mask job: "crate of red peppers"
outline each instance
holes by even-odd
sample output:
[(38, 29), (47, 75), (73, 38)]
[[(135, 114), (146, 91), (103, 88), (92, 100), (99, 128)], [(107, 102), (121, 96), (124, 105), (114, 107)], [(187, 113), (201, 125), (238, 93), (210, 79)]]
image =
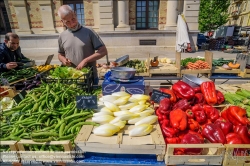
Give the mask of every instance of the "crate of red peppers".
[[(173, 85), (171, 89), (160, 88), (161, 92), (169, 94), (172, 97), (162, 99), (155, 108), (164, 138), (167, 145), (167, 151), (165, 157), (165, 163), (169, 165), (182, 164), (207, 165), (220, 165), (223, 163), (223, 159), (226, 153), (225, 147), (228, 145), (239, 144), (250, 144), (250, 132), (248, 132), (248, 126), (250, 125), (250, 121), (246, 116), (246, 110), (238, 106), (234, 106), (224, 107), (223, 109), (219, 109), (218, 105), (223, 104), (224, 100), (224, 95), (220, 91), (215, 89), (214, 82), (210, 81), (203, 82), (199, 87), (194, 88), (182, 81), (178, 81)], [(232, 153), (232, 158), (240, 157), (241, 153)], [(248, 160), (248, 153), (244, 153), (246, 161)], [(248, 146), (243, 150), (248, 152)], [(236, 151), (240, 149), (232, 149)]]

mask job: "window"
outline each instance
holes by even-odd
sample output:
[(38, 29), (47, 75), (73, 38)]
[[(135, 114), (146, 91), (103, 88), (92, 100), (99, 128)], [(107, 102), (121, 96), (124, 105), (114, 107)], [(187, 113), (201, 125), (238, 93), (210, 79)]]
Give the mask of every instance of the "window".
[(85, 25), (84, 11), (84, 7), (83, 0), (64, 0), (63, 3), (63, 4), (71, 6), (71, 7), (75, 12), (77, 16), (78, 21), (81, 25)]
[(137, 30), (144, 29), (158, 29), (158, 17), (159, 5), (159, 1), (157, 0), (137, 0), (136, 3), (136, 28)]
[(9, 20), (7, 12), (5, 7), (4, 2), (3, 0), (0, 0), (0, 33), (3, 34), (8, 33), (6, 32), (11, 32), (11, 29)]

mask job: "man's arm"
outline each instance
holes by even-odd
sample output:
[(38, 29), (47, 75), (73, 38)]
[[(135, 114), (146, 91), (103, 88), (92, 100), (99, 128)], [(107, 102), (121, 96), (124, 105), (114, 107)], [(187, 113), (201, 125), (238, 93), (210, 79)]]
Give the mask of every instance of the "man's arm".
[(85, 66), (87, 65), (87, 63), (95, 61), (99, 59), (100, 59), (106, 55), (107, 55), (108, 52), (107, 51), (106, 46), (103, 46), (99, 47), (97, 52), (96, 52), (90, 56), (84, 59), (76, 68), (80, 70), (81, 69)]
[(2, 72), (7, 71), (11, 69), (13, 69), (17, 67), (17, 63), (15, 62), (7, 62), (9, 63), (4, 62), (4, 52), (0, 52), (0, 71)]
[(58, 58), (62, 63), (63, 65), (67, 66), (71, 66), (71, 62), (70, 64), (71, 61), (70, 60), (66, 58), (64, 54), (58, 53)]

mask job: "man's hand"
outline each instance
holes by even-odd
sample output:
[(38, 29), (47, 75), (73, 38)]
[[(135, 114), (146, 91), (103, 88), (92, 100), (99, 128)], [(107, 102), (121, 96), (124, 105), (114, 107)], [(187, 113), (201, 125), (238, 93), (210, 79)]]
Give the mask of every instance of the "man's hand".
[(79, 70), (80, 70), (85, 66), (87, 65), (86, 59), (85, 59), (75, 68)]
[(66, 59), (65, 57), (61, 59), (62, 64), (66, 66), (71, 66), (71, 62), (67, 57)]
[(10, 62), (6, 64), (6, 68), (10, 70), (11, 69), (13, 69), (17, 67), (18, 66), (16, 62)]

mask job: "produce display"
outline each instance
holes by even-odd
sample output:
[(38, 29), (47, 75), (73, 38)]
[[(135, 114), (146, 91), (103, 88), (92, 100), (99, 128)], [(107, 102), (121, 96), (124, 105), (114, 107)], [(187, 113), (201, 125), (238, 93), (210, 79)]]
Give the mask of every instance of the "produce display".
[(152, 124), (157, 121), (157, 116), (153, 115), (154, 109), (150, 107), (150, 103), (148, 102), (150, 98), (149, 96), (145, 95), (136, 94), (131, 96), (131, 95), (125, 92), (116, 92), (112, 94), (104, 96), (99, 99), (99, 112), (94, 114), (93, 115), (92, 121), (101, 124), (101, 125), (93, 130), (94, 134), (101, 136), (111, 136), (115, 134), (121, 130), (127, 124), (132, 124), (136, 126), (128, 132), (131, 137), (142, 136), (149, 134), (153, 128)]
[(234, 60), (225, 60), (224, 58), (221, 58), (217, 59), (213, 59), (212, 64), (214, 66), (223, 66), (225, 64), (229, 64), (230, 62), (234, 62)]
[(188, 62), (186, 66), (187, 69), (210, 69), (210, 67), (208, 63), (204, 61), (200, 60), (195, 61), (197, 62), (191, 63), (193, 62)]
[(248, 118), (250, 118), (250, 91), (243, 89), (241, 89), (239, 90), (234, 93), (229, 93), (229, 92), (224, 94), (225, 98), (226, 101), (233, 105), (236, 105), (246, 109)]
[(190, 58), (181, 59), (181, 66), (186, 67), (189, 62), (194, 63), (199, 60), (205, 61), (205, 59), (203, 58), (196, 58), (188, 57)]
[(85, 74), (87, 74), (90, 70), (91, 69), (87, 68), (86, 67), (80, 70), (74, 69), (76, 68), (68, 67), (64, 66), (66, 67), (58, 67), (53, 70), (50, 70), (49, 75), (47, 78), (58, 79), (82, 79), (80, 78), (86, 79), (84, 75)]
[(59, 65), (39, 65), (41, 66), (36, 66), (36, 68), (39, 72), (43, 72), (49, 70), (53, 68), (59, 67)]
[[(12, 70), (5, 73), (1, 73), (0, 78), (5, 78), (10, 82), (24, 78), (30, 79), (13, 84), (17, 90), (26, 90), (27, 94), (20, 103), (16, 104), (12, 98), (6, 97), (1, 98), (0, 103), (0, 141), (20, 141), (21, 139), (30, 140), (39, 143), (54, 141), (69, 140), (74, 144), (75, 139), (83, 125), (94, 125), (92, 135), (101, 136), (95, 138), (110, 137), (116, 135), (129, 125), (128, 135), (131, 137), (139, 137), (149, 135), (154, 129), (154, 125), (159, 123), (166, 144), (199, 144), (210, 143), (233, 144), (250, 144), (250, 135), (249, 131), (250, 121), (250, 91), (245, 89), (240, 89), (233, 93), (223, 93), (216, 89), (213, 81), (203, 82), (200, 86), (192, 87), (184, 81), (178, 81), (172, 85), (171, 89), (161, 88), (159, 89), (162, 93), (169, 94), (170, 97), (161, 99), (159, 103), (154, 103), (151, 98), (151, 95), (135, 94), (132, 95), (125, 92), (115, 92), (110, 95), (100, 95), (101, 91), (101, 87), (88, 93), (84, 89), (77, 86), (76, 82), (68, 84), (59, 80), (69, 80), (88, 79), (85, 75), (91, 72), (91, 68), (83, 68), (81, 71), (71, 67), (60, 67), (56, 65), (42, 65), (36, 67), (19, 70)], [(98, 109), (78, 109), (76, 99), (80, 95), (98, 95)], [(212, 67), (201, 58), (188, 58), (181, 60), (181, 65), (189, 69), (209, 69)], [(24, 144), (25, 150), (32, 151), (63, 151), (63, 145), (55, 145), (45, 146), (45, 144), (30, 145)], [(204, 148), (174, 148), (174, 155), (199, 155), (203, 153)], [(147, 72), (147, 62), (136, 59), (129, 62), (124, 66), (134, 68), (140, 73)], [(234, 64), (232, 60), (225, 60), (221, 58), (217, 60), (213, 60), (213, 66), (224, 66), (224, 68), (233, 69), (240, 68), (239, 64)], [(148, 62), (152, 66), (157, 66), (161, 63), (170, 63), (169, 60), (165, 59), (155, 59)], [(11, 149), (7, 146), (0, 146), (0, 152), (8, 151)], [(225, 108), (221, 110), (215, 106), (225, 103)], [(235, 149), (233, 155), (240, 156), (241, 154)], [(54, 80), (50, 82), (45, 80)]]
[(42, 75), (38, 74), (34, 77), (36, 78), (25, 80), (26, 81), (21, 81), (17, 83), (13, 84), (13, 86), (14, 86), (16, 90), (30, 90), (40, 86), (41, 82), (41, 76)]
[[(10, 83), (21, 79), (28, 78), (35, 76), (35, 74), (39, 73), (38, 70), (37, 70), (34, 68), (24, 68), (26, 69), (15, 70), (13, 69), (7, 72), (5, 72), (1, 73), (0, 78), (4, 78), (5, 79)], [(0, 84), (2, 84), (1, 79), (0, 80)]]
[(13, 99), (9, 97), (3, 97), (0, 101), (0, 110), (4, 110), (2, 111), (8, 110), (15, 106), (16, 105)]
[(133, 68), (136, 69), (137, 74), (138, 73), (142, 73), (147, 72), (147, 68), (146, 66), (147, 64), (145, 63), (148, 63), (137, 59), (132, 59), (134, 60), (129, 60), (125, 65), (125, 67)]
[(22, 101), (15, 107), (11, 109), (7, 110), (1, 112), (1, 136), (0, 140), (14, 140), (18, 141), (21, 139), (28, 139), (32, 140), (36, 142), (45, 142), (55, 140), (72, 140), (72, 142), (83, 125), (87, 124), (96, 125), (96, 123), (92, 122), (86, 122), (85, 120), (92, 117), (93, 111), (86, 109), (77, 109), (76, 104), (75, 95), (87, 95), (84, 91), (75, 87), (75, 85), (66, 85), (58, 83), (46, 84), (43, 83), (39, 88), (34, 89), (28, 93)]
[[(250, 121), (245, 114), (247, 114), (246, 110), (238, 106), (233, 105), (226, 108), (221, 112), (213, 106), (216, 104), (220, 104), (224, 102), (224, 95), (219, 91), (215, 89), (214, 82), (203, 82), (200, 87), (193, 88), (183, 81), (179, 81), (173, 85), (171, 89), (160, 88), (161, 91), (171, 95), (171, 99), (165, 98), (160, 101), (159, 105), (155, 107), (156, 112), (166, 144), (202, 144), (205, 140), (211, 143), (234, 144), (250, 144), (250, 136), (248, 130), (248, 125), (250, 125)], [(175, 148), (174, 154), (179, 155), (192, 155), (201, 154), (202, 150), (201, 148)], [(237, 151), (234, 155), (241, 155)], [(225, 94), (225, 98), (228, 99), (228, 94)], [(236, 99), (233, 100), (235, 103)], [(238, 97), (237, 101), (239, 101)]]

